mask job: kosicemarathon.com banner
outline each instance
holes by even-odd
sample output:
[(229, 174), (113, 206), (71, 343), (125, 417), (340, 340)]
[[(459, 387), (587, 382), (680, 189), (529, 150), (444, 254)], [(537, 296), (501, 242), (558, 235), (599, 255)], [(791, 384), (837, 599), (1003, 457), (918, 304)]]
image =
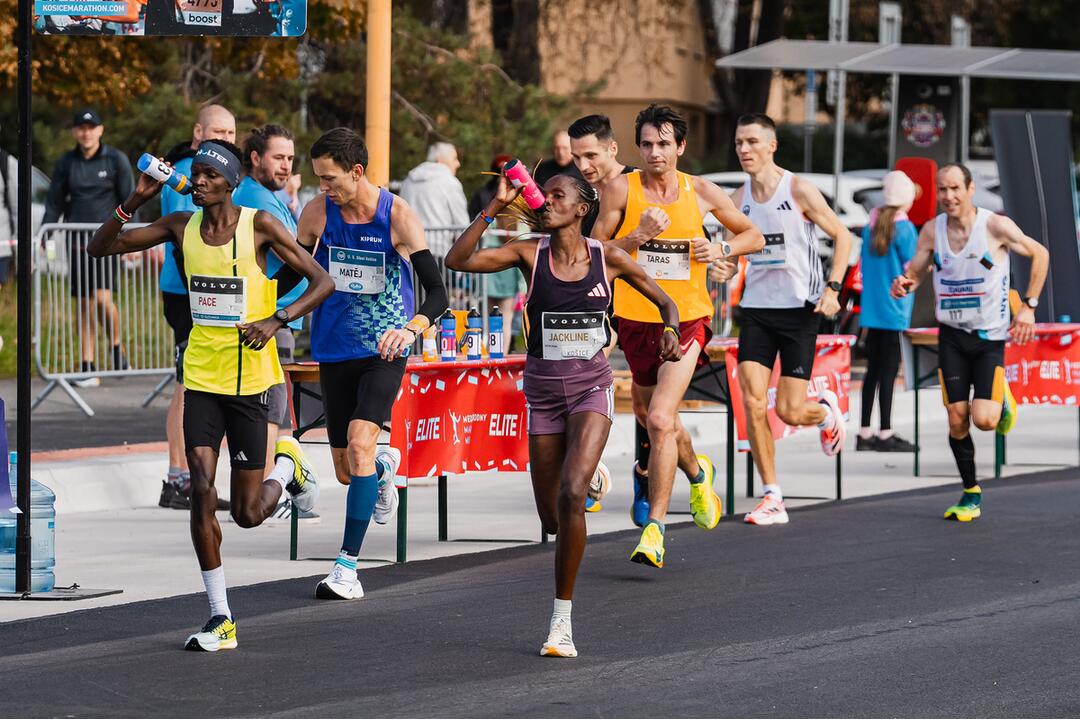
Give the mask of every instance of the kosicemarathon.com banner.
[(35, 28), (39, 33), (52, 35), (203, 36), (299, 36), (305, 32), (307, 21), (307, 0), (34, 0)]

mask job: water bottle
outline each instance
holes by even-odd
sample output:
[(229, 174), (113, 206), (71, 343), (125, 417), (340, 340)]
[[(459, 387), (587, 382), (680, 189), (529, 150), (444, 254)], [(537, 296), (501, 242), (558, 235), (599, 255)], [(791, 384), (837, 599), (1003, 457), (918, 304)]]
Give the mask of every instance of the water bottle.
[(440, 356), (443, 361), (453, 361), (457, 359), (456, 346), (456, 319), (452, 311), (448, 308), (444, 314), (440, 317)]
[(503, 172), (515, 188), (522, 188), (521, 194), (527, 204), (532, 210), (536, 210), (544, 205), (545, 199), (543, 193), (523, 164), (516, 158), (510, 160), (503, 168)]
[(481, 314), (474, 308), (471, 308), (467, 316), (465, 339), (465, 344), (466, 358), (469, 360), (480, 360), (482, 356), (482, 335), (483, 331)]
[(488, 354), (491, 359), (498, 359), (504, 357), (504, 344), (503, 319), (500, 307), (497, 305), (492, 307), (489, 317), (488, 340)]
[(149, 153), (144, 153), (137, 162), (137, 166), (140, 171), (154, 179), (163, 182), (179, 194), (190, 194), (193, 190), (190, 180), (160, 159)]
[[(32, 538), (31, 561), (31, 592), (46, 592), (53, 589), (55, 582), (55, 495), (48, 487), (31, 479), (31, 534)], [(17, 517), (2, 510), (0, 512), (0, 592), (15, 593), (16, 545)], [(17, 483), (17, 453), (13, 451), (9, 453), (9, 480), (14, 497)]]
[(436, 333), (438, 329), (434, 324), (425, 330), (422, 334), (422, 356), (424, 361), (429, 362), (437, 361), (439, 358), (438, 347), (438, 343), (436, 339)]

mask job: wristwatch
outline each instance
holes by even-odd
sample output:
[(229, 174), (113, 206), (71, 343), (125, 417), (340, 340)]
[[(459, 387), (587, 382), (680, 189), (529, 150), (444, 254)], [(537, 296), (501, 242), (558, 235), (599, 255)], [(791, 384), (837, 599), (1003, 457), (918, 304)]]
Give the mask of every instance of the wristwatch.
[(842, 286), (840, 282), (833, 280), (831, 280), (826, 283), (826, 287), (831, 290), (838, 293), (842, 290)]
[(1023, 299), (1023, 303), (1028, 307), (1032, 309), (1036, 309), (1039, 303), (1039, 298), (1036, 296), (1032, 297), (1027, 297)]
[(276, 311), (274, 317), (281, 322), (283, 327), (288, 325), (290, 320), (290, 316), (287, 310), (283, 308)]
[(731, 254), (731, 247), (729, 243), (723, 240), (719, 240), (718, 243), (720, 247), (722, 254), (723, 258), (728, 258)]

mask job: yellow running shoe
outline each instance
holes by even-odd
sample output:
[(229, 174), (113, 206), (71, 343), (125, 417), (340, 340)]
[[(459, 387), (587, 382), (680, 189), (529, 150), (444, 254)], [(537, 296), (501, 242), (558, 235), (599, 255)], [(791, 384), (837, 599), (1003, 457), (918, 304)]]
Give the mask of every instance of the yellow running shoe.
[(640, 541), (631, 556), (631, 561), (661, 569), (664, 563), (664, 537), (663, 532), (655, 521), (650, 521), (645, 525)]
[(219, 650), (233, 649), (237, 648), (236, 625), (234, 621), (224, 615), (215, 615), (204, 626), (200, 632), (190, 635), (185, 642), (185, 650), (215, 652)]
[(969, 522), (981, 516), (981, 489), (978, 485), (973, 488), (964, 490), (961, 500), (956, 504), (950, 507), (945, 511), (944, 518), (948, 520), (955, 520), (961, 522)]
[(996, 432), (1001, 435), (1006, 435), (1012, 430), (1016, 423), (1018, 413), (1016, 400), (1011, 391), (1008, 381), (1002, 378), (1003, 389), (1002, 408), (1001, 416), (996, 428)]
[(705, 480), (700, 483), (691, 483), (690, 488), (690, 508), (695, 524), (704, 529), (711, 530), (718, 524), (722, 515), (722, 503), (720, 498), (714, 490), (715, 469), (710, 459), (705, 455), (697, 455), (698, 462), (705, 475)]

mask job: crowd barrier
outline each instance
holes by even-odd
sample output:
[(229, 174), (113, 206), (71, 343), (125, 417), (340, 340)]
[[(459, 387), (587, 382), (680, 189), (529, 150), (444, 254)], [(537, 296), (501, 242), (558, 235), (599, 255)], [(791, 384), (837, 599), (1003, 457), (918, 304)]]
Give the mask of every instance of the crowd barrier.
[[(33, 350), (36, 369), (46, 384), (31, 406), (36, 409), (55, 389), (61, 389), (89, 417), (95, 413), (78, 391), (78, 385), (104, 377), (159, 376), (158, 385), (141, 401), (144, 408), (174, 380), (175, 351), (173, 334), (164, 317), (158, 276), (166, 248), (162, 246), (120, 257), (94, 259), (84, 251), (98, 225), (86, 223), (52, 223), (41, 226), (34, 243), (33, 284)], [(490, 308), (489, 275), (456, 272), (445, 267), (444, 253), (465, 228), (441, 227), (426, 230), (428, 241), (438, 262), (448, 293), (451, 307), (465, 310), (476, 307), (486, 327)], [(726, 285), (709, 283), (717, 311), (713, 320), (713, 333), (720, 336), (730, 334), (730, 313), (726, 312)], [(513, 231), (490, 229), (488, 235), (510, 237), (521, 234)], [(422, 291), (417, 290), (416, 305), (422, 303)], [(92, 364), (92, 369), (83, 368), (84, 357)]]

